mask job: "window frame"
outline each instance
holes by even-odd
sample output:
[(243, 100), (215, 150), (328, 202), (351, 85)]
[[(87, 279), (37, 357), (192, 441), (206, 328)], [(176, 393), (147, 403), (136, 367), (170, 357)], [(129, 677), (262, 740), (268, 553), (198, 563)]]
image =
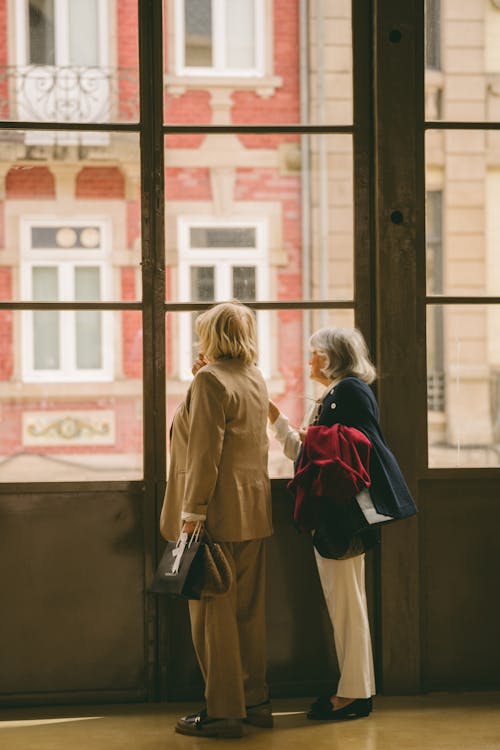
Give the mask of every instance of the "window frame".
[[(17, 66), (56, 68), (69, 66), (69, 0), (54, 0), (54, 14), (55, 22), (54, 26), (55, 64), (42, 64), (29, 62), (29, 19), (28, 0), (21, 3), (15, 2), (16, 30), (16, 46), (15, 50), (16, 62)], [(107, 38), (109, 38), (110, 30), (107, 3), (97, 2), (98, 58), (97, 64), (90, 66), (70, 66), (82, 68), (89, 67), (104, 67), (109, 64)]]
[[(34, 366), (33, 353), (34, 310), (23, 310), (21, 316), (21, 380), (26, 383), (67, 382), (111, 382), (114, 378), (114, 324), (112, 311), (99, 310), (100, 303), (110, 301), (112, 286), (110, 221), (103, 219), (62, 218), (49, 219), (45, 217), (22, 217), (20, 229), (20, 289), (22, 298), (32, 301), (32, 268), (52, 267), (57, 269), (58, 299), (54, 302), (74, 302), (75, 269), (83, 267), (99, 267), (100, 289), (100, 300), (95, 300), (96, 308), (100, 313), (102, 367), (98, 369), (81, 369), (76, 366), (76, 310), (58, 310), (60, 368), (36, 370)], [(33, 226), (62, 227), (77, 227), (98, 226), (101, 231), (101, 247), (97, 250), (89, 249), (70, 259), (61, 256), (66, 250), (53, 248), (32, 248), (30, 236)]]
[[(244, 217), (229, 220), (212, 216), (198, 217), (183, 216), (178, 218), (178, 241), (179, 255), (177, 288), (179, 301), (185, 303), (191, 302), (190, 295), (191, 268), (215, 265), (215, 286), (214, 303), (232, 298), (231, 277), (231, 269), (236, 266), (250, 266), (256, 269), (256, 301), (269, 298), (270, 280), (268, 241), (269, 232), (267, 220)], [(256, 230), (255, 248), (191, 248), (189, 234), (192, 228), (240, 228), (245, 226)], [(191, 379), (192, 352), (191, 329), (191, 313), (180, 312), (179, 318), (178, 354), (179, 360), (179, 380), (186, 381)], [(265, 311), (257, 311), (257, 332), (259, 344), (259, 357), (258, 364), (265, 377), (270, 377), (270, 368), (269, 313)]]
[(265, 8), (265, 0), (254, 0), (255, 4), (254, 18), (255, 26), (254, 42), (255, 66), (248, 68), (231, 68), (225, 65), (226, 52), (225, 39), (225, 3), (230, 0), (212, 0), (212, 47), (214, 54), (213, 66), (203, 66), (197, 67), (185, 65), (185, 41), (184, 0), (175, 0), (174, 10), (175, 44), (175, 72), (178, 77), (197, 77), (201, 76), (214, 79), (229, 78), (261, 78), (265, 76), (266, 70), (266, 52), (265, 41), (267, 37), (267, 28)]

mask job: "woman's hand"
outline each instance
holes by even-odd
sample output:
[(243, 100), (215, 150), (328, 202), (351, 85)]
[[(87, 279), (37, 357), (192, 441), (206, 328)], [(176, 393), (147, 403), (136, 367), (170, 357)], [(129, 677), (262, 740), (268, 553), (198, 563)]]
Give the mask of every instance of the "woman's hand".
[(272, 424), (276, 421), (280, 414), (280, 411), (276, 404), (271, 400), (269, 400), (268, 413), (268, 417), (271, 424)]
[(207, 359), (204, 355), (203, 353), (199, 353), (198, 358), (193, 362), (191, 371), (193, 375), (197, 375), (196, 374), (200, 369), (208, 364), (208, 360)]
[(195, 530), (197, 526), (201, 522), (197, 521), (185, 521), (182, 528), (182, 531), (187, 533), (188, 534), (192, 534)]

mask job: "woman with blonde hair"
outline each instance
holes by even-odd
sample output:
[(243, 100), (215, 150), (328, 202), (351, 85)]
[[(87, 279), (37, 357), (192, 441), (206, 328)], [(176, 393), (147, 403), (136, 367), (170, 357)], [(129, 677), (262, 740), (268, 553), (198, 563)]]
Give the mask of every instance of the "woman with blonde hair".
[(193, 643), (205, 685), (206, 709), (178, 720), (175, 731), (183, 734), (211, 737), (242, 737), (242, 722), (270, 728), (273, 722), (266, 681), (265, 580), (265, 538), (272, 534), (270, 487), (267, 468), (268, 456), (267, 420), (268, 394), (261, 372), (256, 366), (257, 350), (255, 318), (252, 310), (238, 302), (220, 303), (202, 314), (196, 319), (196, 332), (199, 338), (200, 354), (193, 366), (194, 378), (173, 420), (171, 435), (171, 458), (166, 492), (160, 520), (160, 530), (166, 540), (176, 540), (181, 530), (192, 533), (197, 523), (202, 523), (215, 541), (220, 543), (232, 568), (233, 581), (226, 595), (189, 602)]
[[(303, 429), (291, 429), (287, 419), (272, 401), (268, 407), (271, 425), (287, 456), (295, 462), (301, 453), (303, 442), (306, 447), (314, 440), (314, 434), (308, 434), (308, 426), (315, 425), (329, 427), (340, 425), (360, 431), (370, 442), (369, 468), (369, 484), (355, 494), (347, 508), (359, 526), (352, 527), (348, 518), (349, 528), (356, 528), (364, 535), (377, 524), (409, 516), (416, 512), (415, 505), (395, 458), (387, 446), (380, 428), (377, 402), (369, 385), (376, 379), (376, 372), (361, 332), (354, 328), (327, 327), (316, 331), (311, 337), (310, 377), (324, 386), (324, 391), (306, 416)], [(324, 595), (333, 628), (340, 678), (336, 687), (328, 695), (322, 696), (313, 703), (308, 714), (309, 719), (337, 721), (370, 715), (372, 708), (372, 696), (375, 692), (373, 661), (365, 588), (365, 556), (362, 548), (353, 546), (348, 556), (335, 555), (320, 536), (321, 544), (314, 538), (316, 561)], [(347, 533), (344, 540), (350, 542)]]

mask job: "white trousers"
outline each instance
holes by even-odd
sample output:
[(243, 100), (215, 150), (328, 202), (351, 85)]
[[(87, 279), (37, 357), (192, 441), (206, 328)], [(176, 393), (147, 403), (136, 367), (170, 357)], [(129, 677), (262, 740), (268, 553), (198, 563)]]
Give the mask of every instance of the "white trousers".
[(327, 607), (333, 628), (335, 644), (340, 673), (340, 678), (336, 693), (339, 697), (350, 698), (366, 698), (375, 694), (375, 686), (372, 649), (368, 617), (365, 584), (365, 554), (344, 560), (322, 558), (315, 549), (316, 560), (320, 579)]

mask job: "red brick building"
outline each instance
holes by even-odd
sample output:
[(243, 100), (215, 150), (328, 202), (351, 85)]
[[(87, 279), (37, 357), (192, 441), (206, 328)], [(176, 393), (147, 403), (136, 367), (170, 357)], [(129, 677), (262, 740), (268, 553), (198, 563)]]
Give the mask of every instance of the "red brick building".
[[(138, 138), (135, 133), (19, 130), (0, 133), (0, 289), (3, 300), (42, 302), (118, 302), (140, 300), (140, 183)], [(15, 481), (34, 471), (37, 479), (140, 478), (142, 461), (141, 317), (139, 311), (39, 310), (0, 311), (0, 454), (4, 479)], [(301, 298), (301, 186), (298, 136), (292, 135), (183, 135), (167, 136), (165, 146), (165, 199), (167, 298), (172, 301), (295, 299)], [(109, 3), (55, 1), (51, 3), (0, 0), (0, 110), (5, 121), (134, 122), (138, 119), (137, 8), (134, 0)], [(203, 3), (170, 1), (164, 7), (165, 121), (169, 124), (286, 124), (300, 121), (298, 3), (281, 0), (254, 0), (233, 5), (217, 0), (208, 18)], [(299, 312), (258, 312), (260, 363), (275, 398), (288, 392), (295, 394), (285, 405), (292, 419), (298, 421), (302, 412), (302, 316)], [(167, 419), (187, 388), (193, 346), (192, 313), (174, 313), (167, 318)]]

